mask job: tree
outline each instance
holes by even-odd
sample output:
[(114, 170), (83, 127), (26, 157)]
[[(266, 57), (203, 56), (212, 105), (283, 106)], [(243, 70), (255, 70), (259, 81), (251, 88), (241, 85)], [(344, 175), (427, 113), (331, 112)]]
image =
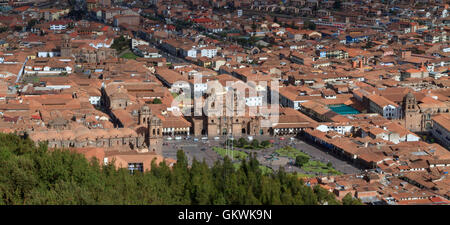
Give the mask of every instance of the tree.
[(162, 103), (161, 99), (157, 98), (155, 98), (152, 102), (152, 104), (162, 104)]
[(126, 39), (124, 36), (120, 36), (120, 37), (114, 39), (114, 41), (112, 45), (111, 44), (111, 48), (115, 49), (118, 52), (120, 52), (130, 48), (131, 44), (131, 40)]
[(248, 145), (248, 143), (246, 139), (242, 137), (240, 138), (239, 139), (237, 145), (237, 147), (243, 148), (244, 147), (247, 145)]
[[(190, 166), (186, 155), (180, 149), (177, 153), (177, 161), (171, 169), (164, 161), (157, 165), (155, 159), (151, 163), (151, 170), (131, 174), (127, 168), (116, 168), (114, 161), (109, 161), (107, 165), (103, 165), (103, 159), (86, 159), (84, 155), (68, 150), (48, 149), (48, 143), (41, 143), (37, 145), (26, 135), (22, 136), (0, 133), (0, 204), (56, 204), (155, 204), (159, 205), (190, 204), (208, 205), (213, 204), (227, 205), (232, 204), (238, 205), (245, 204), (285, 204), (341, 204), (333, 194), (320, 187), (311, 188), (307, 186), (293, 174), (286, 173), (283, 167), (276, 172), (262, 173), (259, 163), (254, 154), (247, 160), (243, 160), (236, 170), (232, 161), (227, 157), (222, 161), (216, 161), (210, 169), (205, 162), (198, 162), (194, 157)], [(347, 196), (342, 204), (362, 204), (359, 200)]]
[(338, 10), (342, 9), (341, 8), (341, 0), (335, 0), (335, 2), (333, 4), (333, 9)]
[(259, 141), (255, 139), (251, 142), (251, 146), (254, 148), (252, 149), (258, 149), (259, 147)]
[(27, 24), (26, 29), (29, 30), (33, 27), (38, 23), (38, 20), (37, 19), (34, 19), (30, 20)]
[(251, 27), (254, 32), (255, 30), (256, 32), (257, 26), (253, 21), (253, 25), (252, 23)]
[(333, 166), (331, 162), (328, 162), (327, 165), (328, 168), (331, 168)]
[(15, 31), (19, 32), (23, 30), (23, 28), (24, 27), (20, 26), (15, 25), (14, 27), (14, 31)]
[(316, 29), (316, 24), (313, 22), (309, 20), (305, 20), (307, 21), (304, 21), (303, 29), (314, 30)]
[(342, 200), (342, 204), (345, 205), (362, 205), (362, 204), (361, 200), (357, 198), (353, 198), (351, 194), (349, 193), (347, 193)]
[(298, 155), (295, 160), (295, 165), (299, 167), (301, 167), (309, 161), (309, 157), (308, 157), (304, 155)]
[(227, 139), (224, 144), (226, 146), (231, 145), (235, 145), (235, 140)]
[(270, 141), (266, 140), (264, 141), (262, 141), (261, 144), (262, 147), (266, 148), (270, 146)]

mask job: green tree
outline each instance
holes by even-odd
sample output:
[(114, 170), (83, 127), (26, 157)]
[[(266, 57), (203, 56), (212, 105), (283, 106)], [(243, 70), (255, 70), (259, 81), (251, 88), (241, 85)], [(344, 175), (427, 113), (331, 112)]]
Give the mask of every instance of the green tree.
[(15, 25), (13, 28), (13, 30), (19, 32), (23, 30), (23, 28), (24, 27)]
[(270, 141), (266, 140), (261, 142), (261, 146), (265, 148), (269, 147), (271, 145)]
[(316, 30), (316, 24), (313, 22), (309, 20), (305, 20), (307, 21), (304, 21), (303, 28), (304, 29), (312, 30)]
[(298, 155), (297, 157), (296, 155), (295, 164), (296, 166), (301, 167), (309, 161), (309, 157), (304, 155)]
[(162, 103), (161, 99), (157, 98), (155, 98), (152, 102), (152, 104), (162, 104)]
[(114, 41), (112, 45), (111, 44), (111, 48), (115, 49), (117, 52), (121, 52), (125, 50), (130, 48), (131, 46), (131, 40), (126, 39), (124, 36), (120, 36), (120, 37), (114, 39)]
[(347, 193), (342, 200), (342, 204), (345, 205), (362, 205), (362, 203), (360, 199), (352, 197), (353, 196), (349, 193)]
[(248, 143), (246, 139), (242, 137), (238, 139), (237, 146), (238, 147), (242, 148), (246, 146), (247, 144), (248, 146)]
[(36, 19), (31, 19), (27, 24), (26, 29), (29, 30), (36, 25), (39, 21)]
[[(127, 168), (116, 168), (114, 160), (105, 165), (101, 165), (102, 159), (86, 159), (84, 155), (62, 149), (47, 149), (48, 143), (35, 144), (26, 135), (22, 136), (0, 133), (0, 204), (133, 204), (207, 204), (253, 204), (340, 204), (333, 194), (319, 187), (311, 188), (307, 186), (293, 174), (286, 173), (283, 168), (276, 172), (264, 175), (254, 154), (250, 156), (248, 160), (243, 160), (237, 170), (228, 156), (222, 161), (216, 161), (210, 169), (205, 161), (199, 162), (194, 158), (190, 167), (186, 156), (181, 149), (177, 153), (177, 161), (171, 169), (164, 161), (157, 165), (155, 160), (151, 162), (151, 171), (131, 173)], [(360, 200), (345, 197), (344, 204), (360, 204)]]
[(333, 9), (338, 10), (342, 9), (341, 8), (341, 0), (335, 0), (335, 2), (333, 4)]
[(252, 139), (251, 145), (253, 149), (259, 149), (259, 141), (255, 139), (253, 141)]

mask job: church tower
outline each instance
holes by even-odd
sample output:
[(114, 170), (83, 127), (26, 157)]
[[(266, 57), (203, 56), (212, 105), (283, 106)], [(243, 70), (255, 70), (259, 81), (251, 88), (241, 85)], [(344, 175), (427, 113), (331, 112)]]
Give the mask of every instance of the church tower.
[(147, 121), (148, 125), (148, 135), (149, 151), (162, 155), (162, 140), (163, 142), (162, 135), (163, 130), (162, 126), (162, 122), (161, 119), (155, 116), (151, 116)]
[(422, 129), (420, 129), (421, 119), (420, 110), (415, 97), (410, 91), (404, 98), (403, 101), (403, 108), (405, 123), (405, 128), (411, 131), (418, 131)]
[(139, 112), (139, 125), (146, 125), (149, 120), (151, 117), (151, 111), (148, 106), (147, 107), (146, 105), (142, 107)]
[(70, 36), (66, 34), (64, 34), (62, 38), (61, 53), (61, 57), (70, 57), (72, 56), (72, 52), (71, 45)]
[(245, 98), (240, 98), (238, 97), (238, 93), (236, 89), (234, 89), (233, 94), (233, 114), (231, 118), (230, 117), (232, 124), (232, 134), (235, 136), (241, 136), (242, 132), (242, 121), (241, 119), (245, 112), (245, 105), (239, 104), (240, 103), (244, 103), (241, 101)]

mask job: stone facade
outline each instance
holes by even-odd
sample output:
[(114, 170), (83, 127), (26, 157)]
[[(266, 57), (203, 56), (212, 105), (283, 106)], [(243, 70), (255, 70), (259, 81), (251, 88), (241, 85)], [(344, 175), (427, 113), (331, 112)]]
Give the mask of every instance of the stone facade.
[(48, 146), (52, 148), (68, 148), (73, 147), (77, 148), (92, 147), (115, 148), (126, 150), (133, 150), (146, 149), (157, 154), (162, 154), (162, 120), (156, 116), (152, 115), (151, 111), (147, 106), (143, 106), (139, 113), (139, 125), (136, 129), (124, 128), (102, 129), (89, 129), (85, 127), (81, 127), (70, 130), (61, 130), (55, 129), (44, 131), (35, 131), (30, 134), (30, 138), (37, 143), (41, 142), (48, 141)]
[(90, 49), (83, 48), (73, 52), (77, 63), (99, 63), (111, 57), (116, 57), (116, 51), (117, 50), (108, 48)]
[(61, 55), (61, 57), (71, 57), (72, 55), (72, 49), (70, 39), (70, 38), (67, 34), (62, 37)]
[(449, 113), (449, 109), (448, 105), (444, 106), (434, 105), (428, 105), (418, 104), (416, 97), (412, 93), (408, 93), (403, 100), (403, 108), (405, 124), (406, 129), (415, 132), (428, 132), (432, 127), (433, 122), (432, 121), (432, 117), (437, 114), (445, 113), (447, 114)]

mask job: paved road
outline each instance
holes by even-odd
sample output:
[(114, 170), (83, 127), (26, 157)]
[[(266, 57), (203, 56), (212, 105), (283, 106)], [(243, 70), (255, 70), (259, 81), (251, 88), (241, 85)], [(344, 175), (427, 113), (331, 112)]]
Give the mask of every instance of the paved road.
[(191, 140), (174, 140), (170, 141), (165, 141), (168, 145), (163, 146), (163, 156), (166, 157), (176, 159), (176, 154), (178, 150), (182, 149), (186, 154), (188, 159), (189, 165), (191, 165), (194, 158), (198, 161), (203, 161), (204, 159), (208, 166), (213, 166), (214, 162), (220, 159), (217, 153), (212, 150), (212, 146), (217, 146), (221, 145), (218, 143), (210, 144), (212, 143), (195, 142)]

